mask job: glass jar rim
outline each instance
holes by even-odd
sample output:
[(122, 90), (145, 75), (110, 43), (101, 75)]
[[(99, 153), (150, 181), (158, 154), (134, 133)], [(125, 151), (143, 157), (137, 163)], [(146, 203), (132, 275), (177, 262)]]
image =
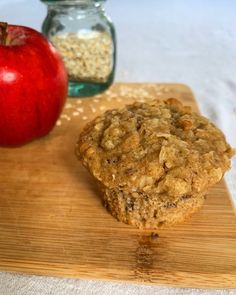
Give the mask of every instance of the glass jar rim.
[[(67, 5), (68, 4), (73, 4), (77, 3), (88, 2), (88, 0), (41, 0), (39, 1), (43, 2), (47, 4), (47, 3), (49, 4), (54, 2), (55, 3), (59, 3)], [(94, 2), (95, 5), (98, 5), (103, 3), (107, 0), (89, 0), (93, 2)]]

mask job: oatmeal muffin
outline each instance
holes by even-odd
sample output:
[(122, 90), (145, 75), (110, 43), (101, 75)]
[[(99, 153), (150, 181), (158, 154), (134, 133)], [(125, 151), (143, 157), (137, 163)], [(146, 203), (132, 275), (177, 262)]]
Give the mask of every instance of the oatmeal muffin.
[(169, 99), (165, 101), (157, 100), (147, 103), (135, 103), (120, 109), (109, 110), (89, 123), (82, 132), (77, 143), (76, 152), (83, 164), (90, 172), (98, 183), (102, 191), (104, 204), (114, 217), (123, 222), (134, 225), (140, 228), (155, 228), (172, 225), (183, 221), (202, 206), (208, 188), (220, 181), (224, 174), (230, 167), (230, 159), (235, 152), (226, 141), (223, 133), (206, 118), (191, 111), (191, 107), (183, 106), (177, 99)]

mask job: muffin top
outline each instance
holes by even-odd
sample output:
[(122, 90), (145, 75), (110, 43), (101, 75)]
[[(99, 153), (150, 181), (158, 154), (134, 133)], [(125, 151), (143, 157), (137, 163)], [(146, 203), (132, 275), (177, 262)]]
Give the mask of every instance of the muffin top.
[(142, 191), (148, 193), (157, 193), (161, 197), (175, 199), (204, 191), (210, 186), (218, 182), (230, 167), (230, 159), (235, 152), (226, 141), (223, 133), (206, 118), (192, 111), (190, 107), (182, 105), (181, 101), (171, 98), (165, 101), (155, 100), (145, 103), (135, 103), (120, 109), (109, 110), (86, 125), (79, 138), (76, 149), (77, 154), (93, 176), (103, 185), (107, 188), (116, 188), (127, 189), (131, 191)]

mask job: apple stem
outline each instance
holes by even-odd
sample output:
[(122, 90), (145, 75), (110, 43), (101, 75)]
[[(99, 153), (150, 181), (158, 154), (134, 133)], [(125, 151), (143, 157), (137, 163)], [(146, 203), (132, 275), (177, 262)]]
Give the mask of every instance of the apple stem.
[(0, 45), (6, 45), (7, 33), (7, 28), (8, 24), (5, 22), (0, 22)]

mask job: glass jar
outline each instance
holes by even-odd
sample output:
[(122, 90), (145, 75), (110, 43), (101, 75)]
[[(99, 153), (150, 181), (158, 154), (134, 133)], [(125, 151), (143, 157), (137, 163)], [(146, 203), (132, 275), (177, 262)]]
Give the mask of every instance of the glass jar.
[(69, 81), (69, 88), (68, 92), (70, 96), (92, 96), (107, 89), (112, 83), (114, 79), (115, 66), (116, 62), (116, 44), (114, 27), (111, 21), (105, 14), (103, 6), (105, 0), (40, 0), (47, 4), (48, 10), (47, 16), (43, 23), (42, 28), (44, 35), (52, 42), (59, 52), (63, 60), (68, 73)]

